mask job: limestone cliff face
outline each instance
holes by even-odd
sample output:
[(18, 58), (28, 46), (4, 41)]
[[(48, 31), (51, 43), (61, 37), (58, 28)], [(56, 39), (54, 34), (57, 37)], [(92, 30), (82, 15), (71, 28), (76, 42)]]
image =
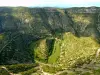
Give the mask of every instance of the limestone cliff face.
[[(7, 63), (12, 63), (12, 62), (12, 60), (16, 62), (13, 62), (14, 63), (29, 63), (34, 62), (34, 52), (32, 51), (31, 53), (30, 44), (34, 43), (38, 40), (43, 39), (49, 39), (53, 38), (53, 40), (60, 36), (58, 35), (66, 32), (70, 32), (76, 36), (78, 37), (85, 36), (91, 36), (95, 37), (98, 42), (99, 42), (100, 32), (100, 28), (99, 21), (100, 17), (99, 14), (100, 8), (95, 7), (85, 8), (70, 8), (66, 9), (52, 8), (31, 8), (21, 7), (13, 8), (5, 7), (1, 7), (0, 10), (0, 37), (4, 37), (1, 39), (0, 40), (0, 64)], [(51, 49), (54, 48), (53, 46), (49, 49)], [(51, 45), (52, 44), (48, 45), (51, 46)], [(33, 50), (35, 49), (31, 49)], [(52, 54), (52, 51), (51, 52)]]

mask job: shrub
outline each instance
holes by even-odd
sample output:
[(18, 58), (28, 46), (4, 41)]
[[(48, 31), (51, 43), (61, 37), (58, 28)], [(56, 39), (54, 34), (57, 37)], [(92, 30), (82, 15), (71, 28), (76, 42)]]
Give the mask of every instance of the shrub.
[(0, 68), (0, 75), (10, 75), (9, 72), (4, 69)]
[(5, 66), (9, 69), (8, 70), (14, 73), (17, 73), (25, 71), (37, 66), (39, 65), (37, 64), (17, 64), (15, 65), (9, 65)]
[(30, 75), (38, 70), (33, 68), (31, 69), (20, 73), (23, 75)]
[(55, 73), (59, 71), (62, 71), (62, 68), (60, 67), (56, 67), (45, 65), (42, 67), (43, 71), (51, 73)]

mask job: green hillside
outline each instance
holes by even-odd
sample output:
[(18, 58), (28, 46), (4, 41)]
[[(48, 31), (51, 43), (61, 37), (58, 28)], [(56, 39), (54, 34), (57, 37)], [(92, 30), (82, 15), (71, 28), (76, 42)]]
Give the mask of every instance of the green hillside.
[[(96, 57), (97, 50), (99, 49), (100, 45), (100, 21), (99, 23), (100, 15), (99, 17), (100, 8), (98, 7), (92, 7), (82, 8), (84, 7), (78, 8), (50, 8), (37, 8), (17, 7), (0, 7), (0, 75), (4, 74), (9, 75), (10, 73), (24, 75), (32, 75), (30, 74), (37, 75), (44, 75), (50, 73), (48, 74), (55, 75), (67, 75), (65, 74), (72, 75), (89, 75), (93, 74), (94, 75), (98, 75), (100, 74), (99, 65), (100, 65), (99, 61), (100, 61), (99, 57), (100, 56)], [(33, 65), (36, 64), (36, 66)]]

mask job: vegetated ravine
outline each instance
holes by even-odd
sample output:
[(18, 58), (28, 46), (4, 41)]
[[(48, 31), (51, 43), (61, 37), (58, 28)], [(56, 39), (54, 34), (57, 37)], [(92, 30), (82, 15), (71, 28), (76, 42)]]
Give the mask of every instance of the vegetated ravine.
[[(30, 64), (40, 62), (46, 64), (50, 64), (57, 65), (63, 68), (66, 68), (79, 66), (85, 63), (87, 63), (91, 62), (94, 58), (97, 50), (100, 46), (100, 8), (98, 7), (90, 7), (84, 8), (86, 7), (76, 8), (68, 8), (64, 9), (58, 8), (36, 8), (18, 7), (0, 7), (0, 63), (1, 65), (16, 64)], [(46, 70), (47, 73), (48, 71), (45, 66), (43, 69)]]

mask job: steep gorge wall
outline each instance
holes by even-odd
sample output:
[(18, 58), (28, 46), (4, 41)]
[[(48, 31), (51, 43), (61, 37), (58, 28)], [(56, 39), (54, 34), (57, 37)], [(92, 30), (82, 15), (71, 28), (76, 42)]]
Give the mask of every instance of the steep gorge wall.
[[(99, 19), (99, 10), (100, 8), (93, 7), (89, 8), (72, 8), (68, 9), (50, 8), (29, 8), (23, 7), (13, 8), (5, 7), (1, 7), (0, 10), (0, 36), (4, 38), (0, 39), (0, 64), (3, 64), (12, 63), (12, 61), (16, 61), (13, 63), (30, 63), (34, 62), (34, 53), (33, 55), (30, 51), (29, 45), (33, 42), (34, 44), (37, 40), (51, 38), (55, 39), (59, 37), (59, 34), (62, 34), (66, 32), (70, 32), (74, 34), (75, 36), (80, 37), (85, 36), (85, 37), (89, 36), (93, 36), (99, 43), (100, 30)], [(15, 55), (13, 60), (12, 54), (13, 55)], [(23, 59), (24, 58), (26, 59)]]

